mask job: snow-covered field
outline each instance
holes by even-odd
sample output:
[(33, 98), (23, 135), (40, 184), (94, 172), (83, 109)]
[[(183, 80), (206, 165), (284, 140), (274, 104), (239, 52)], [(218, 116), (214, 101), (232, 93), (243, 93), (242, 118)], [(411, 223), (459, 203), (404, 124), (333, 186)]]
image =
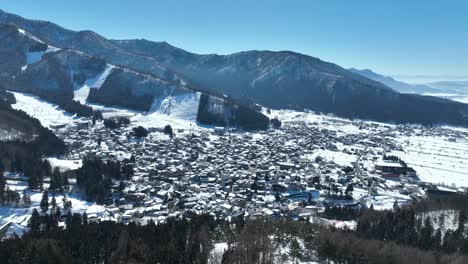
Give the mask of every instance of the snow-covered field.
[(36, 96), (17, 92), (12, 92), (15, 96), (17, 102), (11, 106), (15, 109), (25, 111), (29, 115), (39, 120), (43, 126), (48, 127), (55, 125), (70, 124), (79, 118), (77, 118), (61, 109), (60, 109), (58, 105), (52, 104)]
[[(21, 235), (27, 229), (28, 221), (34, 208), (38, 209), (40, 212), (40, 203), (42, 196), (42, 192), (32, 192), (28, 191), (31, 199), (31, 206), (27, 207), (4, 206), (0, 206), (0, 227), (10, 222), (12, 223), (6, 233), (7, 236), (12, 235), (15, 233)], [(103, 207), (83, 200), (76, 193), (66, 197), (66, 199), (72, 203), (72, 212), (82, 213), (86, 212), (87, 214), (96, 213), (101, 213), (105, 210)], [(8, 187), (11, 189), (16, 189), (20, 190), (26, 184), (20, 181), (8, 181)], [(64, 196), (62, 195), (56, 195), (55, 198), (58, 206), (63, 209), (62, 203)], [(52, 199), (52, 194), (49, 194), (49, 205)]]
[(413, 167), (418, 172), (420, 180), (429, 182), (468, 187), (468, 139), (460, 138), (455, 142), (450, 141), (446, 138), (423, 136), (404, 136), (395, 139), (401, 143), (404, 150), (390, 153), (400, 157), (409, 165)]
[(113, 107), (106, 107), (101, 105), (95, 104), (87, 104), (95, 109), (103, 111), (103, 118), (116, 117), (127, 117), (131, 119), (132, 125), (137, 126), (143, 126), (147, 128), (161, 128), (169, 124), (175, 129), (183, 129), (188, 130), (203, 129), (202, 127), (198, 126), (195, 120), (189, 120), (178, 118), (162, 113), (157, 112), (148, 113), (121, 108)]
[(68, 160), (60, 159), (53, 157), (47, 159), (53, 168), (57, 167), (58, 168), (62, 171), (75, 170), (81, 167), (82, 165), (82, 160)]

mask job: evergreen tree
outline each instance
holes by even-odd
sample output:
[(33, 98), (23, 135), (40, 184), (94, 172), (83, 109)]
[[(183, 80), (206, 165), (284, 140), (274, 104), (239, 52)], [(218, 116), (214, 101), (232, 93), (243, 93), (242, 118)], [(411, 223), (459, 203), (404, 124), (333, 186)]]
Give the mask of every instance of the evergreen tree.
[(53, 196), (51, 202), (51, 206), (53, 210), (55, 210), (57, 206), (55, 196)]
[(65, 190), (69, 190), (69, 183), (68, 178), (66, 174), (62, 174), (63, 185), (63, 189)]
[(459, 209), (458, 224), (457, 231), (461, 233), (463, 233), (465, 229), (465, 225), (467, 217), (465, 209), (461, 209), (460, 211)]
[(50, 187), (49, 185), (50, 190), (54, 191), (63, 192), (63, 178), (61, 173), (57, 166), (53, 172), (50, 182)]
[(36, 208), (35, 210), (34, 208), (30, 221), (31, 232), (36, 232), (40, 231), (41, 221), (39, 213)]
[(17, 154), (16, 153), (14, 160), (15, 161), (14, 164), (15, 168), (11, 171), (19, 172), (22, 172), (23, 170), (23, 163), (21, 157)]
[(86, 212), (84, 212), (82, 216), (82, 221), (84, 225), (87, 225), (88, 223), (88, 217)]
[(296, 238), (291, 241), (290, 248), (290, 253), (293, 258), (293, 263), (297, 263), (297, 259), (302, 257), (302, 250), (300, 245)]
[(347, 196), (349, 195), (354, 191), (353, 184), (349, 184), (346, 189), (345, 191), (345, 195)]
[(42, 197), (40, 204), (40, 207), (43, 212), (46, 212), (47, 211), (49, 207), (49, 203), (48, 199), (49, 199), (48, 195), (48, 191), (44, 191)]
[(276, 202), (280, 202), (281, 200), (280, 194), (281, 193), (277, 192), (275, 194), (275, 200)]
[(442, 233), (440, 228), (438, 228), (434, 236), (433, 240), (432, 249), (437, 251), (440, 250), (442, 242)]
[(23, 190), (23, 195), (22, 197), (23, 203), (25, 206), (29, 206), (31, 203), (31, 199), (27, 191), (25, 190)]
[(171, 139), (175, 136), (174, 135), (172, 127), (170, 125), (166, 125), (164, 128), (164, 134), (169, 135)]
[(4, 193), (6, 185), (6, 183), (7, 183), (4, 175), (2, 171), (0, 171), (0, 201), (3, 201)]
[(133, 128), (133, 133), (135, 137), (139, 138), (146, 137), (148, 135), (148, 131), (143, 127), (142, 126), (138, 126), (138, 127)]

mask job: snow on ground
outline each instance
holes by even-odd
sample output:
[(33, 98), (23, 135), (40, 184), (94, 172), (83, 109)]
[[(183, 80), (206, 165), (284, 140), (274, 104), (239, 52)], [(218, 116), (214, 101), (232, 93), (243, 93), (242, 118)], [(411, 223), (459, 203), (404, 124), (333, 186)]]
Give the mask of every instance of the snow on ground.
[[(5, 235), (13, 235), (13, 233), (20, 234), (27, 230), (28, 221), (34, 208), (39, 209), (42, 196), (42, 192), (28, 191), (31, 199), (31, 206), (25, 207), (6, 206), (4, 205), (0, 206), (0, 226), (12, 221), (12, 224), (7, 231)], [(82, 213), (87, 212), (97, 214), (103, 212), (102, 207), (93, 203), (85, 201), (77, 194), (74, 193), (67, 196), (67, 200), (72, 202), (72, 212)], [(19, 189), (27, 183), (19, 181), (8, 181), (8, 185), (10, 189)], [(64, 195), (56, 195), (55, 198), (58, 206), (62, 208)], [(51, 203), (52, 197), (51, 193), (49, 193), (49, 204)]]
[(161, 100), (160, 99), (156, 99), (151, 108), (149, 113), (154, 113), (163, 114), (171, 117), (183, 119), (192, 122), (196, 122), (197, 113), (200, 99), (200, 92), (194, 93), (190, 92), (184, 94), (173, 96), (169, 96)]
[(311, 160), (315, 160), (315, 158), (319, 156), (323, 158), (324, 160), (328, 161), (332, 161), (337, 164), (341, 166), (353, 166), (352, 163), (357, 161), (358, 156), (341, 152), (328, 150), (316, 149), (312, 155), (307, 156), (307, 158)]
[(59, 50), (61, 49), (52, 46), (48, 46), (48, 48), (44, 51), (30, 52), (26, 52), (26, 65), (25, 65), (20, 69), (23, 71), (27, 69), (28, 65), (33, 64), (40, 61), (45, 54), (47, 53), (54, 52)]
[[(169, 101), (170, 114), (158, 111), (148, 113), (115, 107), (108, 107), (96, 104), (87, 104), (94, 108), (102, 111), (104, 118), (119, 116), (124, 116), (129, 117), (133, 125), (138, 126), (162, 128), (167, 125), (171, 125), (175, 129), (187, 129), (185, 130), (205, 129), (197, 125), (196, 120), (196, 111), (192, 110), (199, 107), (192, 108), (199, 102), (200, 94), (197, 93), (190, 96), (174, 97)], [(16, 103), (12, 105), (13, 108), (24, 111), (29, 115), (39, 120), (44, 127), (50, 127), (56, 125), (70, 124), (81, 119), (59, 108), (59, 106), (43, 100), (36, 96), (24, 93), (12, 92), (15, 95)], [(103, 78), (106, 76), (105, 71), (92, 82), (88, 82), (89, 87), (101, 87)], [(81, 100), (85, 101), (87, 96), (86, 94), (77, 95), (75, 92), (75, 98)], [(113, 66), (108, 66), (108, 75)]]
[(85, 103), (87, 98), (88, 98), (89, 92), (91, 88), (95, 89), (99, 89), (103, 84), (109, 75), (114, 70), (115, 66), (108, 64), (107, 64), (105, 69), (104, 69), (102, 73), (99, 74), (93, 78), (86, 80), (84, 84), (76, 89), (75, 88), (74, 95), (74, 100), (77, 100), (84, 104)]
[(195, 120), (187, 120), (175, 117), (157, 112), (147, 113), (140, 111), (136, 111), (122, 108), (114, 107), (106, 107), (101, 105), (95, 104), (86, 104), (93, 107), (94, 109), (101, 110), (104, 118), (115, 117), (126, 117), (130, 118), (133, 126), (142, 126), (148, 128), (162, 128), (167, 125), (171, 125), (173, 129), (198, 130), (205, 128), (198, 126)]
[(33, 35), (27, 31), (23, 29), (18, 28), (19, 33), (28, 37), (29, 38), (41, 43), (45, 43), (44, 42)]
[(11, 92), (15, 95), (16, 103), (11, 105), (14, 109), (21, 110), (25, 112), (29, 115), (39, 120), (43, 126), (48, 127), (55, 125), (69, 124), (79, 119), (61, 109), (60, 109), (58, 105), (53, 104), (41, 99), (38, 97), (33, 95), (15, 92)]
[(62, 171), (75, 170), (81, 167), (82, 165), (82, 160), (68, 160), (60, 159), (52, 157), (47, 159), (52, 167), (53, 168), (57, 167)]
[[(269, 114), (265, 108), (261, 112), (271, 119), (276, 118), (283, 122), (303, 122), (307, 124), (314, 125), (318, 126), (321, 129), (327, 129), (332, 131), (336, 131), (338, 136), (350, 134), (363, 134), (377, 133), (385, 129), (394, 127), (394, 125), (372, 121), (352, 121), (348, 119), (337, 117), (333, 115), (325, 114), (318, 114), (312, 111), (310, 112), (302, 112), (291, 110), (270, 110)], [(375, 129), (381, 129), (377, 131), (371, 131), (367, 129), (361, 129), (359, 125), (360, 122), (364, 122), (368, 124), (373, 124), (381, 126), (380, 128), (376, 127)]]
[(210, 254), (209, 262), (207, 263), (214, 264), (218, 264), (222, 263), (222, 259), (223, 255), (228, 249), (228, 244), (225, 242), (218, 242), (220, 243), (215, 243), (213, 248)]
[(422, 181), (468, 187), (468, 139), (458, 139), (455, 143), (444, 138), (424, 136), (415, 136), (405, 137), (395, 139), (402, 145), (404, 151), (397, 151), (390, 153), (403, 159), (408, 165), (413, 167), (418, 173), (419, 177)]
[(422, 223), (424, 223), (424, 221), (428, 216), (430, 218), (434, 227), (442, 229), (441, 230), (442, 235), (444, 235), (448, 229), (453, 231), (457, 229), (458, 227), (459, 211), (457, 210), (453, 210), (447, 209), (449, 210), (438, 210), (426, 212), (421, 213), (417, 216), (422, 219)]
[[(403, 151), (395, 151), (386, 154), (399, 156), (410, 166), (414, 168), (422, 181), (468, 187), (468, 139), (462, 138), (452, 138), (436, 136), (404, 136), (397, 133), (397, 137), (386, 140), (394, 140), (401, 145)], [(369, 121), (352, 121), (340, 118), (330, 115), (321, 115), (310, 112), (300, 112), (289, 110), (271, 110), (269, 114), (265, 108), (262, 112), (271, 118), (277, 117), (283, 122), (304, 122), (311, 125), (337, 132), (337, 135), (362, 134), (376, 135), (384, 131), (392, 131), (396, 125)], [(358, 158), (354, 155), (344, 153), (340, 151), (320, 150), (316, 150), (309, 158), (314, 158), (320, 156), (327, 160), (333, 161), (340, 165), (349, 165)], [(442, 129), (457, 131), (468, 132), (466, 128), (443, 126)], [(359, 123), (372, 124), (376, 126), (367, 126), (367, 130), (360, 130)], [(364, 165), (369, 168), (369, 163)], [(446, 134), (450, 134), (449, 130)]]

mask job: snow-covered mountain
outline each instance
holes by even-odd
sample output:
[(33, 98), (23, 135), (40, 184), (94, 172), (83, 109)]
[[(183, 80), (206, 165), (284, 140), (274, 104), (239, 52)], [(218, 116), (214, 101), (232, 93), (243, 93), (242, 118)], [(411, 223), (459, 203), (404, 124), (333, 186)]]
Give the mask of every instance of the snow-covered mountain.
[[(226, 55), (209, 54), (205, 55), (191, 53), (172, 46), (165, 42), (153, 42), (145, 40), (109, 40), (91, 31), (71, 31), (49, 22), (30, 20), (0, 11), (0, 23), (12, 23), (52, 46), (64, 49), (78, 50), (122, 69), (122, 71), (114, 71), (107, 76), (113, 88), (106, 86), (107, 80), (99, 90), (91, 90), (90, 97), (93, 101), (140, 109), (149, 110), (159, 95), (172, 96), (172, 92), (184, 89), (217, 95), (218, 98), (232, 98), (229, 100), (248, 104), (255, 103), (274, 108), (309, 109), (336, 114), (347, 117), (355, 117), (385, 121), (430, 123), (447, 123), (467, 126), (468, 106), (448, 100), (423, 96), (399, 93), (382, 83), (360, 75), (334, 64), (306, 55), (288, 51), (249, 51)], [(218, 100), (205, 100), (209, 102)]]
[[(224, 98), (219, 98), (222, 102), (222, 112), (215, 112), (209, 113), (220, 117), (208, 119), (199, 117), (200, 113), (199, 109), (206, 107), (200, 105), (201, 93), (197, 91), (179, 84), (178, 82), (173, 82), (123, 67), (110, 64), (104, 59), (95, 57), (77, 49), (65, 48), (55, 48), (28, 31), (12, 25), (1, 24), (0, 31), (1, 44), (3, 49), (0, 55), (3, 70), (0, 74), (3, 80), (3, 85), (6, 89), (36, 94), (45, 99), (61, 104), (67, 101), (77, 100), (83, 103), (88, 102), (98, 103), (109, 106), (120, 106), (147, 112), (153, 110), (158, 103), (161, 109), (159, 112), (169, 116), (184, 118), (203, 120), (203, 124), (216, 125), (224, 125), (228, 123), (244, 128), (267, 128), (269, 119), (262, 115), (256, 114), (256, 110), (242, 106)], [(252, 126), (250, 121), (246, 122), (242, 115), (258, 116), (261, 120), (258, 126)], [(247, 109), (247, 114), (241, 111)], [(209, 97), (214, 95), (202, 94)], [(225, 120), (227, 115), (230, 120)]]

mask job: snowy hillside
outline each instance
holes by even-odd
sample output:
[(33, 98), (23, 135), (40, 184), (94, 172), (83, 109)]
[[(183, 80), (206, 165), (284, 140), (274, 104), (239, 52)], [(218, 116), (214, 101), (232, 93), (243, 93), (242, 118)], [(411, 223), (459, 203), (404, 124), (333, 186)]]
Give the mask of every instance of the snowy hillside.
[(26, 58), (26, 65), (25, 65), (21, 68), (23, 71), (27, 69), (28, 65), (36, 63), (40, 61), (44, 55), (51, 52), (55, 52), (60, 50), (59, 48), (52, 46), (48, 45), (34, 36), (30, 33), (22, 29), (18, 29), (19, 33), (24, 36), (34, 41), (47, 45), (47, 49), (44, 51), (27, 51), (25, 52)]
[(11, 106), (15, 109), (25, 111), (29, 115), (39, 120), (43, 126), (51, 128), (51, 126), (58, 125), (70, 124), (77, 120), (75, 117), (61, 109), (56, 105), (43, 100), (35, 96), (23, 93), (13, 92), (16, 99), (16, 103)]
[(200, 97), (200, 93), (194, 93), (190, 92), (190, 93), (176, 95), (174, 96), (169, 96), (163, 99), (156, 99), (151, 108), (149, 113), (156, 113), (165, 115), (176, 118), (187, 120), (192, 122), (196, 122), (197, 112), (199, 105)]
[(107, 63), (106, 67), (103, 72), (102, 72), (95, 77), (90, 79), (86, 80), (84, 84), (76, 89), (75, 88), (74, 95), (74, 100), (76, 100), (82, 103), (82, 104), (86, 103), (87, 97), (88, 99), (89, 92), (91, 88), (95, 89), (99, 89), (103, 84), (106, 80), (108, 76), (113, 70), (116, 67)]

